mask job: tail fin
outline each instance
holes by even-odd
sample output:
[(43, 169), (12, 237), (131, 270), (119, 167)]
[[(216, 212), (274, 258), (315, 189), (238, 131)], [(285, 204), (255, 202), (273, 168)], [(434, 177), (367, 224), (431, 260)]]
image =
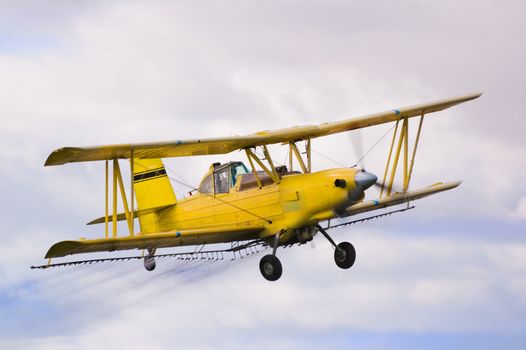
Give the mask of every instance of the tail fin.
[[(173, 189), (161, 159), (134, 159), (134, 172), (133, 181), (138, 210), (142, 210), (176, 204), (176, 196)], [(159, 225), (159, 218), (158, 213), (154, 213), (145, 215), (139, 217), (141, 232), (145, 233), (160, 232)]]

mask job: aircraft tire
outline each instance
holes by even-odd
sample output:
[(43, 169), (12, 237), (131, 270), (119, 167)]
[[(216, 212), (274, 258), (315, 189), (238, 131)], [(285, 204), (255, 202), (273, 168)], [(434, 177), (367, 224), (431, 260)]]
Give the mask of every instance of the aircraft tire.
[(276, 281), (281, 277), (282, 273), (282, 266), (280, 260), (274, 255), (270, 254), (264, 256), (260, 261), (260, 271), (264, 278), (270, 281)]
[(153, 271), (156, 267), (156, 262), (154, 257), (151, 257), (147, 256), (145, 257), (144, 258), (144, 266), (147, 271)]
[(356, 259), (356, 253), (355, 249), (351, 243), (347, 242), (342, 242), (337, 245), (337, 249), (335, 249), (334, 254), (334, 260), (337, 266), (343, 269), (347, 269), (351, 267), (354, 263)]

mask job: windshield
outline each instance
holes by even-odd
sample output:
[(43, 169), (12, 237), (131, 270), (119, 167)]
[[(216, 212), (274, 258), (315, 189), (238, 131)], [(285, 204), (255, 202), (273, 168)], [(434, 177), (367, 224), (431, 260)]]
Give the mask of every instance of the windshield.
[(212, 174), (211, 174), (207, 176), (202, 182), (199, 189), (199, 192), (204, 193), (212, 193), (213, 190), (212, 185)]
[(228, 193), (229, 191), (229, 183), (228, 172), (229, 168), (227, 167), (225, 168), (214, 172), (214, 177), (215, 193)]
[(239, 175), (247, 174), (248, 172), (248, 170), (243, 163), (235, 163), (231, 165), (232, 177), (232, 186), (235, 186), (236, 182), (236, 177)]
[(220, 167), (211, 174), (205, 177), (201, 184), (199, 188), (199, 193), (229, 193), (230, 187), (234, 187), (236, 184), (237, 177), (246, 174), (250, 172), (242, 162), (233, 162)]

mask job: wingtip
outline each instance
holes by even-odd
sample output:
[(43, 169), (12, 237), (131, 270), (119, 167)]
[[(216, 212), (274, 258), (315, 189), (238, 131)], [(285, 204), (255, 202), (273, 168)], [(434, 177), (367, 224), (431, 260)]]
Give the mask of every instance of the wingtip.
[(458, 181), (454, 181), (451, 183), (455, 186), (453, 187), (457, 187), (463, 183), (463, 181), (461, 180), (456, 180)]
[(463, 95), (458, 98), (459, 101), (461, 102), (465, 102), (473, 100), (478, 98), (485, 92), (481, 91), (476, 91), (478, 92), (475, 92)]
[(52, 152), (47, 158), (44, 164), (44, 167), (53, 166), (64, 164), (60, 162), (60, 153), (61, 153), (63, 149), (61, 148), (62, 149), (57, 149)]
[(72, 250), (80, 244), (79, 241), (73, 241), (70, 240), (66, 241), (61, 241), (54, 244), (49, 248), (45, 256), (45, 259), (61, 257), (63, 257), (67, 255), (72, 254)]
[(58, 164), (55, 164), (51, 158), (51, 154), (46, 160), (44, 164), (44, 167), (53, 166)]
[(452, 181), (444, 183), (443, 182), (443, 186), (447, 187), (448, 189), (452, 189), (457, 187), (462, 184), (463, 181), (461, 180), (455, 180), (457, 181)]
[(63, 147), (55, 150), (49, 155), (44, 164), (45, 167), (50, 166), (64, 165), (65, 164), (71, 162), (71, 157), (73, 157), (77, 151), (77, 148), (73, 147)]
[(475, 92), (471, 94), (473, 97), (473, 99), (475, 99), (479, 97), (484, 94), (484, 91), (478, 91), (476, 92)]

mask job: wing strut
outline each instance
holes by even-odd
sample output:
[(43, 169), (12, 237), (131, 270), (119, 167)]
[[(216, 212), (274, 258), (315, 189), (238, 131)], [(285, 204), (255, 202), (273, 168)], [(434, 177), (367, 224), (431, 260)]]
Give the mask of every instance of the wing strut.
[(311, 152), (311, 140), (309, 137), (306, 141), (305, 151), (307, 159), (307, 165), (301, 155), (295, 142), (290, 142), (289, 145), (289, 170), (293, 172), (293, 159), (292, 155), (294, 154), (304, 174), (305, 173), (309, 173), (312, 171)]
[(133, 236), (134, 234), (134, 179), (134, 150), (132, 149), (130, 153), (131, 153), (130, 160), (130, 207), (131, 205), (130, 216), (129, 224), (130, 230), (130, 235)]
[(109, 207), (108, 203), (109, 199), (109, 192), (108, 190), (109, 186), (108, 181), (109, 183), (109, 163), (107, 159), (105, 162), (105, 218), (104, 216), (105, 222), (105, 237), (107, 240), (109, 233), (109, 219), (108, 217)]
[[(408, 117), (404, 117), (397, 120), (394, 130), (390, 148), (388, 155), (382, 183), (382, 187), (380, 193), (380, 198), (382, 198), (385, 189), (385, 197), (390, 197), (392, 192), (393, 185), (399, 161), (400, 155), (402, 152), (402, 145), (403, 147), (403, 193), (406, 193), (408, 189), (414, 165), (414, 163), (421, 132), (425, 113), (422, 113), (419, 119), (419, 123), (411, 157), (409, 161), (409, 122)], [(402, 125), (398, 134), (398, 132), (400, 121), (402, 121)], [(396, 149), (393, 154), (396, 139)], [(388, 177), (389, 169), (390, 170), (389, 179)], [(394, 155), (392, 163), (391, 160)], [(387, 185), (385, 185), (387, 180)]]
[(419, 124), (414, 146), (410, 164), (409, 172), (407, 176), (407, 180), (406, 184), (407, 184), (404, 190), (405, 193), (406, 191), (410, 181), (414, 164), (414, 161), (417, 150), (418, 145), (424, 119), (424, 115), (423, 113), (419, 120)]
[(117, 223), (119, 220), (117, 209), (118, 211), (117, 191), (119, 190), (123, 204), (126, 219), (130, 236), (134, 236), (134, 201), (133, 174), (134, 169), (133, 154), (133, 150), (131, 156), (130, 169), (131, 167), (130, 206), (128, 203), (120, 168), (118, 159), (112, 159), (112, 214), (110, 219), (109, 210), (109, 161), (105, 160), (105, 214), (104, 218), (105, 228), (105, 238), (109, 238), (109, 222), (112, 221), (112, 237), (116, 238), (118, 234)]
[(267, 160), (269, 168), (259, 158), (250, 148), (246, 148), (245, 152), (251, 166), (252, 170), (254, 174), (259, 187), (261, 188), (262, 186), (261, 180), (258, 175), (253, 161), (255, 161), (272, 180), (274, 183), (278, 184), (281, 180), (279, 175), (275, 167), (269, 152), (266, 146), (267, 145), (263, 145), (263, 149), (265, 160)]
[[(254, 150), (250, 147), (244, 149), (248, 160), (257, 183), (260, 188), (263, 186), (255, 165), (256, 164), (271, 178), (274, 183), (279, 184), (281, 180), (281, 176), (272, 159), (266, 144), (260, 146), (263, 152), (264, 159), (260, 159), (256, 153), (257, 147), (253, 147)], [(292, 141), (288, 143), (289, 149), (289, 168), (288, 170), (292, 172), (293, 168), (293, 155), (294, 155), (303, 173), (309, 173), (312, 171), (311, 148), (311, 139), (310, 137), (306, 139), (305, 150), (306, 160), (304, 160), (296, 144), (297, 141)], [(264, 163), (265, 160), (267, 164)]]

